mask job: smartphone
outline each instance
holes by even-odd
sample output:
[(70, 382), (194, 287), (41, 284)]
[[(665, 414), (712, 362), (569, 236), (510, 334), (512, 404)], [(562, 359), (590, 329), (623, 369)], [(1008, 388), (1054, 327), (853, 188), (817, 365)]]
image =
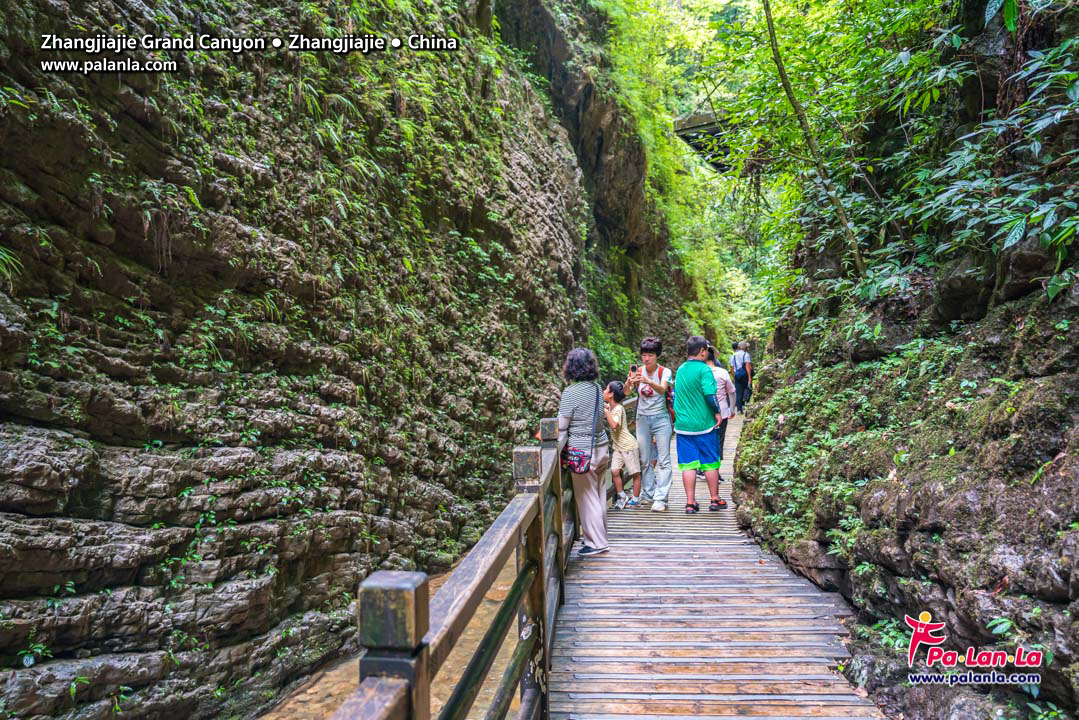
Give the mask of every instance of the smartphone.
[(630, 368), (631, 373), (633, 373), (637, 372), (638, 368), (638, 366), (634, 364), (635, 365), (631, 365)]

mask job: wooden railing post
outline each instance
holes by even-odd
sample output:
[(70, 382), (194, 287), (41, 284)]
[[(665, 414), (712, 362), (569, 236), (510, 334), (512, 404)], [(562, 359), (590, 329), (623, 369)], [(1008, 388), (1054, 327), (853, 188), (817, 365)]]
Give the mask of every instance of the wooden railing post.
[(516, 448), (513, 457), (513, 475), (518, 492), (430, 602), (427, 576), (422, 573), (379, 571), (362, 582), (357, 599), (358, 640), (366, 651), (359, 664), (361, 686), (340, 707), (332, 720), (430, 720), (430, 682), (443, 665), (511, 553), (516, 551), (517, 577), (441, 712), (440, 720), (463, 720), (468, 716), (516, 614), (519, 622), (519, 637), (484, 720), (502, 720), (519, 686), (521, 698), (520, 720), (549, 720), (548, 686), (551, 667), (551, 646), (563, 591), (565, 560), (574, 535), (562, 502), (572, 499), (565, 491), (558, 455), (556, 420), (544, 419), (541, 425), (541, 446)]
[(513, 452), (513, 476), (517, 492), (535, 493), (539, 491), (539, 482), (541, 467), (541, 448), (533, 446), (516, 447)]
[[(553, 450), (556, 454), (554, 468), (550, 484), (556, 503), (550, 530), (556, 533), (558, 538), (557, 559), (558, 566), (563, 572), (566, 568), (569, 552), (569, 548), (572, 544), (573, 538), (567, 536), (566, 531), (564, 507), (566, 499), (561, 463), (558, 458), (558, 418), (546, 418), (541, 420), (540, 425), (541, 448), (545, 451)], [(564, 595), (562, 583), (560, 583), (559, 598), (548, 598), (549, 602), (557, 602), (560, 606), (564, 601)]]
[(428, 665), (428, 645), (423, 641), (429, 625), (429, 596), (427, 575), (421, 572), (377, 571), (367, 578), (360, 586), (357, 606), (359, 642), (367, 651), (360, 661), (360, 681), (370, 677), (384, 677), (401, 678), (409, 682), (409, 706), (408, 717), (412, 720), (430, 720), (430, 675)]
[(534, 563), (540, 570), (526, 596), (519, 618), (519, 637), (524, 638), (529, 633), (539, 633), (534, 660), (522, 677), (520, 687), (523, 707), (526, 697), (531, 695), (537, 697), (538, 707), (538, 718), (548, 718), (546, 690), (549, 674), (550, 664), (546, 649), (548, 645), (547, 638), (553, 629), (546, 626), (547, 610), (546, 590), (548, 578), (545, 550), (547, 534), (544, 506), (548, 496), (541, 482), (542, 452), (540, 446), (516, 447), (513, 454), (513, 475), (518, 493), (538, 493), (538, 512), (536, 517), (524, 530), (522, 542), (517, 551), (517, 566), (519, 571), (530, 563)]
[(558, 439), (558, 422), (557, 418), (545, 418), (540, 420), (540, 432), (541, 444), (543, 448), (552, 447), (556, 447)]

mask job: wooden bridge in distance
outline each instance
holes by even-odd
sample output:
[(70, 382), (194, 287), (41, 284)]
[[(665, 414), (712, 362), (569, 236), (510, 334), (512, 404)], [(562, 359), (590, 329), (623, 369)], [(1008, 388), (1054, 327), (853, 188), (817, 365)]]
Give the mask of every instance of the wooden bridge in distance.
[[(516, 556), (517, 578), (439, 716), (439, 720), (506, 718), (513, 696), (520, 697), (518, 720), (686, 720), (705, 717), (842, 719), (884, 717), (871, 702), (857, 695), (835, 666), (848, 655), (840, 639), (847, 632), (838, 619), (852, 612), (839, 595), (823, 592), (752, 542), (737, 526), (732, 509), (683, 515), (684, 493), (676, 468), (667, 512), (624, 510), (609, 513), (610, 552), (593, 558), (578, 558), (571, 484), (559, 468), (556, 420), (541, 421), (541, 446), (516, 448), (513, 465), (518, 494), (431, 601), (424, 573), (376, 572), (361, 585), (357, 608), (360, 641), (366, 650), (360, 661), (360, 687), (334, 715), (335, 720), (426, 720), (432, 716), (428, 686), (511, 553)], [(488, 708), (479, 713), (471, 707), (514, 620), (517, 624), (516, 645)], [(740, 416), (730, 420), (724, 452), (721, 493), (729, 502), (732, 461), (743, 421)], [(696, 497), (709, 497), (702, 480)]]

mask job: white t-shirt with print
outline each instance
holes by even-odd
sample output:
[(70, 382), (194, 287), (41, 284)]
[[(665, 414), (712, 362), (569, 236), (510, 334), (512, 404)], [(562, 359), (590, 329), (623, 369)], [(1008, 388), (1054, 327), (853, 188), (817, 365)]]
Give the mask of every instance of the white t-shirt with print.
[[(665, 395), (657, 391), (642, 380), (637, 389), (638, 397), (637, 416), (652, 416), (667, 412), (665, 405)], [(642, 378), (647, 378), (659, 384), (665, 383), (669, 384), (671, 380), (671, 369), (664, 367), (660, 373), (660, 366), (658, 366), (655, 374), (649, 375), (645, 367), (640, 367)]]

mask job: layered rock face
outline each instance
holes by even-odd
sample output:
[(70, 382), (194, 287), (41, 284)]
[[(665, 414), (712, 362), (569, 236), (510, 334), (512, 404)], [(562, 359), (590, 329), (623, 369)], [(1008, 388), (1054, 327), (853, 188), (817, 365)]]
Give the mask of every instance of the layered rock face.
[[(357, 3), (255, 4), (24, 3), (2, 0), (0, 34), (0, 270), (0, 649), (2, 710), (12, 717), (243, 717), (272, 702), (282, 688), (352, 645), (351, 603), (358, 582), (375, 568), (443, 569), (478, 537), (508, 496), (508, 450), (557, 405), (557, 372), (566, 349), (587, 340), (590, 314), (584, 279), (591, 273), (629, 284), (642, 311), (610, 321), (604, 332), (628, 342), (659, 319), (648, 284), (588, 256), (595, 245), (665, 248), (662, 225), (642, 223), (635, 198), (643, 192), (643, 153), (621, 166), (618, 189), (577, 161), (582, 151), (503, 46), (491, 39), (478, 9)], [(45, 74), (38, 61), (85, 55), (38, 52), (39, 36), (88, 34), (258, 36), (359, 34), (373, 28), (387, 36), (424, 32), (458, 36), (461, 50), (338, 55), (329, 52), (165, 53), (179, 68), (160, 74)], [(608, 136), (633, 148), (632, 129), (615, 116)], [(662, 286), (665, 309), (678, 292)]]
[[(666, 349), (660, 362), (673, 366), (679, 362), (689, 332), (682, 299), (692, 291), (669, 247), (668, 230), (646, 190), (647, 157), (633, 118), (623, 110), (608, 72), (611, 66), (605, 48), (610, 23), (596, 7), (567, 4), (559, 0), (510, 0), (500, 5), (502, 36), (525, 54), (531, 69), (542, 78), (576, 154), (593, 207), (597, 230), (587, 238), (595, 262), (587, 282), (590, 306), (602, 321), (597, 327), (605, 333), (607, 328), (615, 329), (609, 340), (633, 351), (644, 334), (660, 336)], [(603, 351), (607, 336), (590, 338), (600, 351), (601, 364), (607, 361)], [(615, 377), (616, 368), (608, 366), (605, 371)]]
[(986, 717), (1000, 704), (966, 688), (906, 687), (908, 629), (901, 618), (925, 611), (946, 624), (947, 649), (1021, 645), (1047, 652), (1039, 694), (1063, 707), (1073, 706), (1079, 665), (1079, 631), (1073, 617), (1079, 606), (1079, 464), (1075, 461), (1079, 407), (1079, 346), (1073, 336), (1079, 320), (1079, 290), (1049, 304), (1043, 293), (995, 308), (986, 318), (959, 333), (933, 332), (925, 321), (891, 322), (881, 316), (892, 337), (906, 335), (898, 352), (864, 362), (831, 364), (777, 360), (761, 373), (767, 398), (753, 408), (738, 458), (736, 488), (739, 517), (796, 569), (826, 589), (842, 591), (860, 610), (863, 622), (848, 671), (852, 679), (878, 693), (878, 701), (911, 718)]
[[(1034, 236), (995, 256), (970, 250), (937, 268), (909, 274), (904, 289), (871, 303), (831, 295), (811, 313), (788, 312), (779, 321), (741, 442), (735, 487), (739, 518), (802, 573), (826, 589), (842, 591), (861, 612), (846, 673), (896, 715), (914, 719), (1052, 716), (1049, 702), (1066, 709), (1076, 707), (1079, 671), (1079, 464), (1076, 460), (1079, 410), (1079, 286), (1049, 297), (1044, 278), (1077, 262), (1074, 245), (1057, 256)], [(1040, 686), (910, 686), (905, 615), (916, 617), (924, 610), (945, 623), (946, 649), (963, 651), (969, 646), (1043, 651)], [(958, 18), (979, 53), (980, 76), (969, 78), (962, 95), (977, 111), (966, 115), (960, 102), (953, 126), (938, 128), (944, 148), (976, 118), (985, 84), (993, 92), (1015, 72), (1011, 42), (999, 21), (985, 28), (985, 3), (963, 2)], [(839, 257), (799, 250), (809, 288), (838, 275)], [(865, 142), (868, 158), (903, 146), (894, 119), (883, 118)], [(1046, 145), (1058, 153), (1070, 149), (1075, 124), (1046, 134)], [(1041, 27), (1027, 39), (1049, 45), (1069, 35), (1063, 14), (1058, 29)], [(1048, 180), (1063, 184), (1074, 181), (1074, 171), (1046, 169)], [(919, 651), (915, 672), (925, 669), (925, 648)], [(1007, 162), (1029, 162), (1018, 153)], [(1028, 672), (1011, 664), (1004, 672)]]

